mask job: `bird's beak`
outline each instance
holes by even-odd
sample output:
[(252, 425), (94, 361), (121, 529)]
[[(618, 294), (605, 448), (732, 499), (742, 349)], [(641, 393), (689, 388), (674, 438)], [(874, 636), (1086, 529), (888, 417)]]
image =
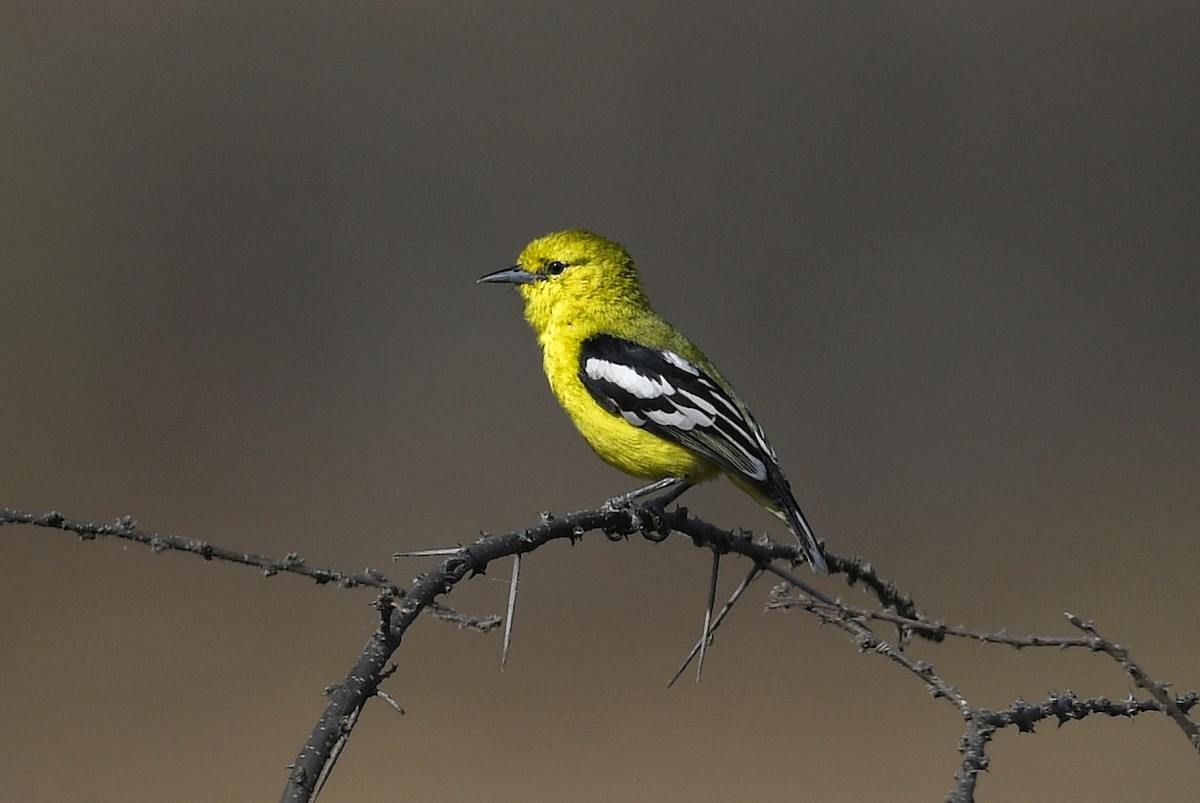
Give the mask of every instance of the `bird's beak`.
[(528, 284), (537, 281), (538, 276), (525, 270), (518, 266), (513, 266), (483, 276), (478, 279), (476, 283), (501, 283)]

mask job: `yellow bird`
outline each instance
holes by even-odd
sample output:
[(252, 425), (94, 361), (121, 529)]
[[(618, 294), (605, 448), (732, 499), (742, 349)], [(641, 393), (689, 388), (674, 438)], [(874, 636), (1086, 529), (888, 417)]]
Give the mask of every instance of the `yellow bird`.
[(633, 260), (623, 246), (585, 230), (567, 230), (535, 239), (521, 252), (516, 265), (481, 277), (478, 282), (516, 283), (525, 304), (525, 315), (543, 350), (544, 369), (555, 396), (593, 450), (608, 463), (633, 476), (655, 482), (619, 498), (626, 501), (662, 490), (664, 505), (695, 484), (723, 474), (786, 524), (796, 537), (813, 571), (828, 572), (822, 550), (796, 501), (771, 445), (743, 402), (699, 348), (652, 309), (642, 289)]

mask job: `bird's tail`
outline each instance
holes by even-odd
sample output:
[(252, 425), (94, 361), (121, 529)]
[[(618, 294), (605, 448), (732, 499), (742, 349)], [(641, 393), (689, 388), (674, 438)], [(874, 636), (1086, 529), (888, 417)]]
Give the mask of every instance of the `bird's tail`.
[(815, 572), (825, 574), (829, 571), (822, 549), (792, 493), (786, 478), (779, 476), (773, 477), (780, 510), (777, 514), (787, 525), (797, 539), (811, 569)]

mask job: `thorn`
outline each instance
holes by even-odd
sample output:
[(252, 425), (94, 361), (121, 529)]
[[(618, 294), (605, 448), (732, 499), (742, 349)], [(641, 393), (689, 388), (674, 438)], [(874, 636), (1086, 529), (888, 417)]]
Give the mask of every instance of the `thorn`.
[[(706, 628), (709, 637), (719, 627), (725, 617), (742, 594), (749, 586), (762, 572), (761, 568), (757, 565), (752, 567), (747, 575), (734, 591), (727, 602), (714, 618), (710, 627)], [(668, 688), (672, 687), (678, 680), (699, 652), (702, 644), (698, 641), (691, 650), (668, 684)]]
[(457, 554), (461, 549), (461, 547), (445, 548), (431, 549), (403, 552), (398, 552), (393, 554), (393, 559), (409, 558), (414, 557), (447, 556)]
[(503, 641), (501, 671), (503, 672), (506, 665), (511, 644), (512, 633), (522, 555), (518, 552), (513, 555), (513, 566), (507, 608)]
[(382, 690), (376, 689), (374, 694), (381, 699), (401, 715), (406, 713), (404, 709), (400, 706), (396, 700)]
[(697, 671), (696, 682), (699, 683), (702, 673), (704, 659), (707, 651), (707, 646), (711, 639), (711, 626), (719, 573), (720, 553), (714, 549), (709, 591), (705, 613), (701, 643), (697, 663)]

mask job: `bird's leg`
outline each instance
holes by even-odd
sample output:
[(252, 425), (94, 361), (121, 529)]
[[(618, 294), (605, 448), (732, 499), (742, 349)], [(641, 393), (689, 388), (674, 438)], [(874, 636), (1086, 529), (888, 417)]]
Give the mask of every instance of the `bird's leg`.
[(694, 483), (687, 480), (679, 480), (678, 483), (671, 486), (660, 496), (649, 501), (664, 511), (665, 507), (673, 502), (694, 485)]
[[(675, 500), (694, 484), (685, 478), (668, 477), (609, 500), (603, 505), (602, 510), (612, 512), (624, 509), (629, 511), (634, 527), (640, 530), (647, 539), (656, 542), (664, 540), (671, 532), (665, 525), (665, 507)], [(659, 491), (665, 491), (659, 496), (648, 500), (635, 509), (635, 501)], [(650, 522), (643, 521), (638, 509), (650, 515)]]
[(660, 491), (666, 491), (660, 496), (652, 501), (662, 508), (674, 501), (694, 484), (684, 478), (676, 477), (667, 477), (648, 485), (610, 499), (604, 503), (601, 510), (614, 511), (626, 507), (632, 502)]

